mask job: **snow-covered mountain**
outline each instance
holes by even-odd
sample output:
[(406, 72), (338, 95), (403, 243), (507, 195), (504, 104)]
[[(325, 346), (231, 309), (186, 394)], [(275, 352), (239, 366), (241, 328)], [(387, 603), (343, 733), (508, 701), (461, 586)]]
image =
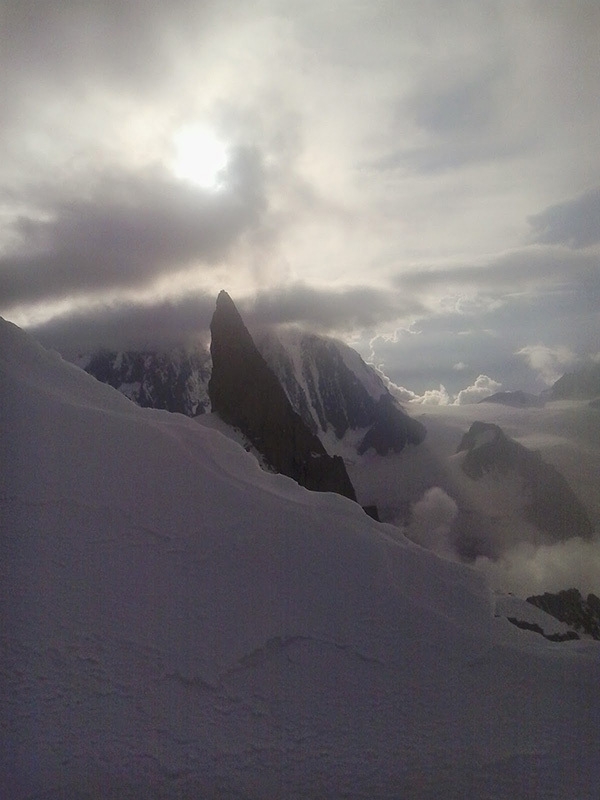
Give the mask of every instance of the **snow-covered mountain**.
[(165, 351), (116, 351), (100, 350), (79, 358), (77, 364), (99, 380), (112, 386), (141, 406), (182, 413), (193, 417), (210, 409), (207, 387), (211, 372), (210, 354), (205, 348), (199, 346), (195, 348), (176, 348)]
[[(360, 355), (340, 341), (294, 329), (253, 331), (254, 343), (270, 368), (275, 373), (293, 408), (328, 449), (349, 432), (359, 431), (361, 436), (354, 445), (360, 449), (364, 438), (370, 430), (374, 429), (363, 445), (364, 451), (372, 446), (381, 454), (393, 451), (398, 452), (407, 444), (419, 444), (425, 437), (425, 428), (404, 412), (392, 398), (377, 372), (363, 361)], [(109, 384), (143, 407), (159, 408), (195, 416), (211, 409), (208, 388), (212, 365), (209, 351), (199, 347), (192, 350), (176, 349), (163, 352), (111, 352), (103, 350), (81, 357), (77, 363), (99, 380)]]
[[(35, 343), (12, 325), (0, 323), (1, 558), (2, 668), (0, 764), (0, 796), (18, 800), (180, 798), (415, 798), (596, 798), (600, 775), (596, 733), (600, 710), (600, 648), (589, 639), (556, 643), (511, 623), (481, 575), (468, 567), (444, 561), (366, 516), (356, 503), (334, 494), (312, 493), (284, 476), (264, 473), (249, 454), (219, 433), (182, 416), (139, 407)], [(519, 600), (509, 616), (544, 613)]]
[(410, 417), (393, 398), (376, 371), (364, 362), (357, 352), (340, 341), (293, 329), (270, 329), (253, 333), (257, 346), (279, 380), (295, 409), (331, 450), (350, 432), (361, 432), (355, 446), (360, 454), (373, 447), (379, 455), (400, 451), (408, 444), (419, 444), (425, 439), (426, 431), (423, 425)]

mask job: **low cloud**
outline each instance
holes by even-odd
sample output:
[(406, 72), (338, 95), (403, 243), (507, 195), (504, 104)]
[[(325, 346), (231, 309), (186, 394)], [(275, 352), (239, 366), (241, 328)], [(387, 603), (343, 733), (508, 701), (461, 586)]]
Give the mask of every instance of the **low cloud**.
[(306, 325), (321, 331), (352, 331), (357, 329), (367, 329), (386, 321), (394, 320), (422, 309), (420, 305), (404, 299), (393, 293), (364, 285), (335, 289), (316, 288), (299, 282), (289, 285), (258, 292), (256, 296), (240, 303), (248, 318), (259, 324), (292, 324)]
[(578, 360), (577, 356), (566, 346), (557, 346), (553, 347), (542, 344), (524, 346), (514, 354), (523, 357), (532, 369), (536, 371), (542, 380), (549, 386), (561, 377), (569, 366), (573, 366)]
[(411, 520), (408, 526), (403, 527), (403, 533), (413, 541), (440, 555), (450, 558), (455, 559), (453, 548), (449, 541), (449, 535), (458, 511), (457, 503), (440, 487), (431, 487), (423, 495), (411, 508)]
[[(420, 395), (411, 390), (394, 384), (388, 377), (385, 382), (390, 390), (401, 402), (414, 404), (429, 405), (465, 405), (478, 403), (483, 399), (490, 396), (499, 390), (502, 384), (486, 375), (481, 374), (475, 380), (473, 384), (461, 390), (455, 395), (451, 396), (444, 385), (440, 384), (439, 389), (429, 389)], [(380, 374), (384, 374), (379, 370)]]
[(45, 346), (57, 350), (68, 358), (101, 348), (116, 350), (162, 349), (199, 341), (208, 341), (208, 331), (215, 305), (214, 296), (203, 293), (189, 295), (177, 301), (168, 300), (156, 302), (150, 305), (120, 303), (109, 306), (101, 305), (54, 318), (45, 324), (29, 328), (29, 332)]
[(477, 559), (475, 566), (487, 576), (493, 588), (506, 592), (511, 592), (522, 597), (545, 592), (555, 592), (569, 588), (577, 588), (584, 594), (591, 592), (598, 593), (600, 585), (600, 540), (586, 541), (579, 538), (572, 538), (564, 542), (536, 547), (530, 544), (521, 543), (504, 554), (500, 559), (493, 561), (486, 558)]
[(472, 385), (460, 391), (457, 395), (454, 401), (454, 405), (462, 405), (473, 404), (479, 402), (483, 399), (490, 396), (499, 390), (502, 384), (486, 375), (479, 375)]

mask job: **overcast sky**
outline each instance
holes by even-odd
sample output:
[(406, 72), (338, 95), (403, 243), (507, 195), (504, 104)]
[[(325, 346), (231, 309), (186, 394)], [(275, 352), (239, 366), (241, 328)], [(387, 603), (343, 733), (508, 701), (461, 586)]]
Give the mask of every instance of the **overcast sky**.
[(206, 333), (218, 289), (226, 288), (250, 323), (295, 323), (343, 337), (415, 396), (453, 397), (464, 389), (541, 389), (579, 362), (600, 354), (600, 4), (595, 0), (280, 0), (62, 1), (0, 0), (0, 313), (59, 349), (166, 343)]

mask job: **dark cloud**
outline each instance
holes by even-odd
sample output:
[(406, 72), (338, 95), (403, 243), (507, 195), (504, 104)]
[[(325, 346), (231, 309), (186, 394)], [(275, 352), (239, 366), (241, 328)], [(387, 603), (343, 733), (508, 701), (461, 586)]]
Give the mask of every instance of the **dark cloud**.
[(529, 217), (529, 222), (533, 230), (533, 237), (534, 241), (545, 244), (559, 244), (574, 248), (585, 248), (600, 242), (600, 188), (596, 188), (574, 199), (553, 205), (538, 214)]
[[(121, 349), (136, 349), (150, 347), (168, 347), (195, 339), (207, 340), (216, 297), (200, 291), (178, 299), (160, 300), (147, 304), (117, 303), (96, 306), (84, 311), (74, 311), (28, 329), (41, 343), (71, 357), (76, 353), (100, 348)], [(262, 291), (255, 295), (232, 296), (247, 325), (264, 326), (284, 324), (295, 324), (323, 331), (345, 331), (371, 327), (382, 321), (395, 320), (406, 311), (399, 296), (364, 286), (335, 290), (321, 290), (298, 284), (289, 287)]]
[(43, 217), (21, 217), (15, 225), (21, 243), (13, 253), (0, 257), (0, 295), (4, 307), (116, 288), (142, 286), (163, 273), (200, 264), (216, 264), (245, 230), (258, 224), (265, 205), (262, 169), (258, 152), (239, 149), (232, 159), (219, 191), (207, 191), (173, 180), (163, 173), (151, 172), (103, 175), (87, 197), (49, 198)]
[(302, 283), (259, 292), (254, 299), (242, 304), (255, 323), (274, 324), (295, 323), (326, 331), (347, 331), (370, 328), (382, 322), (395, 321), (402, 317), (422, 310), (420, 304), (405, 301), (399, 293), (386, 291), (365, 285), (336, 289), (315, 288)]
[(101, 348), (119, 350), (158, 349), (181, 345), (200, 340), (206, 342), (211, 318), (215, 305), (215, 297), (199, 292), (176, 301), (158, 301), (150, 305), (117, 303), (109, 306), (101, 306), (54, 318), (45, 324), (30, 328), (29, 332), (45, 346), (56, 350), (69, 358)]

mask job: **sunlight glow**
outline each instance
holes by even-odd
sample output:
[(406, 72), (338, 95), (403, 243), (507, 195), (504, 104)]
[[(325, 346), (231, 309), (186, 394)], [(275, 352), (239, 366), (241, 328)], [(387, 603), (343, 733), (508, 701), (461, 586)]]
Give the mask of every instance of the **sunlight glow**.
[(215, 188), (219, 183), (219, 174), (227, 165), (228, 155), (226, 146), (209, 130), (198, 125), (191, 125), (180, 129), (173, 138), (174, 146), (174, 154), (173, 169), (176, 176), (180, 179), (189, 181), (205, 188)]

